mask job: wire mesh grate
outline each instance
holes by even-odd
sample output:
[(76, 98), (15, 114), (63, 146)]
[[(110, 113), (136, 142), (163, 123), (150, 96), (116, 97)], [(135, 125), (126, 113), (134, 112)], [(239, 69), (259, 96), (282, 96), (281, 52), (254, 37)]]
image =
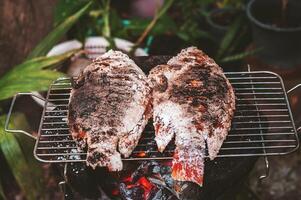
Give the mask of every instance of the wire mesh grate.
[[(217, 157), (261, 156), (266, 155), (280, 155), (289, 153), (298, 148), (299, 144), (295, 127), (287, 97), (281, 77), (271, 72), (227, 72), (226, 75), (234, 87), (237, 100), (236, 110), (231, 129)], [(67, 121), (68, 108), (71, 86), (70, 79), (66, 78), (62, 78), (55, 81), (50, 87), (47, 96), (44, 109), (41, 120), (38, 139), (36, 143), (34, 153), (37, 159), (44, 162), (81, 162), (86, 160), (86, 151), (79, 151), (69, 132)], [(123, 160), (171, 159), (173, 155), (174, 145), (172, 141), (163, 153), (158, 152), (154, 139), (154, 131), (150, 122), (143, 133), (138, 145), (129, 158)]]

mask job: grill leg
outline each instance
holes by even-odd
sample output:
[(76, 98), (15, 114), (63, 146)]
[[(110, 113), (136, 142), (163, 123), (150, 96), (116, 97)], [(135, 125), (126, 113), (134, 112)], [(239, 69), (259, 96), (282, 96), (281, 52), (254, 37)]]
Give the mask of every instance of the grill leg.
[(269, 174), (269, 170), (270, 172), (269, 168), (269, 164), (268, 157), (266, 156), (264, 156), (265, 166), (265, 173), (260, 176), (259, 175), (258, 181), (261, 182), (266, 178), (268, 178)]
[(60, 182), (58, 183), (60, 184), (58, 184), (61, 190), (64, 195), (64, 199), (66, 200), (70, 200), (73, 199), (72, 191), (70, 187), (68, 186), (67, 171), (68, 164), (66, 162), (64, 165), (64, 169), (63, 174), (64, 180)]

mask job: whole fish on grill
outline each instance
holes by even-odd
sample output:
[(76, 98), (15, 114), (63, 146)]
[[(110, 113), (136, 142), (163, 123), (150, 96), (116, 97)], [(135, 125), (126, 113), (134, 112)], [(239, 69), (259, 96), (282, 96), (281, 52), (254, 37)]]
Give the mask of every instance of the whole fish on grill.
[(202, 185), (203, 181), (205, 151), (207, 146), (210, 159), (214, 159), (217, 155), (221, 146), (227, 135), (230, 128), (235, 108), (235, 97), (233, 89), (231, 85), (223, 73), (222, 69), (210, 58), (200, 50), (194, 47), (189, 47), (168, 61), (167, 65), (160, 65), (151, 70), (149, 77), (153, 88), (153, 111), (154, 125), (156, 137), (155, 138), (159, 151), (163, 152), (166, 147), (175, 135), (175, 141), (176, 147), (173, 161), (172, 172), (172, 176), (175, 180), (182, 181), (190, 181)]
[(94, 168), (98, 166), (107, 167), (112, 171), (118, 171), (122, 169), (121, 154), (128, 158), (136, 146), (143, 130), (151, 114), (151, 107), (150, 96), (151, 90), (148, 84), (146, 75), (143, 72), (128, 56), (118, 51), (111, 50), (99, 57), (86, 67), (80, 76), (73, 81), (73, 87), (70, 98), (68, 120), (70, 130), (73, 138), (77, 142), (79, 149), (87, 149), (87, 155), (86, 164)]

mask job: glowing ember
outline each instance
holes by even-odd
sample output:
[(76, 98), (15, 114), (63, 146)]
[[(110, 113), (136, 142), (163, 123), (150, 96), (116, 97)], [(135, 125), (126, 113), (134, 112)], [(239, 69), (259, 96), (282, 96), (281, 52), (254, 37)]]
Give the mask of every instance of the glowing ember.
[(173, 188), (173, 181), (171, 177), (171, 161), (159, 163), (154, 161), (147, 161), (139, 165), (133, 170), (127, 171), (127, 173), (120, 177), (119, 188), (112, 190), (111, 194), (116, 197), (121, 197), (122, 199), (141, 200), (167, 199), (173, 199), (172, 197), (174, 196), (172, 186)]
[[(149, 181), (146, 177), (142, 177), (135, 183), (130, 183), (127, 185), (126, 185), (126, 189), (136, 189), (133, 191), (137, 191), (137, 188), (139, 188), (138, 192), (139, 190), (140, 194), (143, 189), (143, 199), (147, 200), (151, 191), (154, 188), (152, 187), (157, 187)], [(128, 190), (127, 192), (122, 191), (123, 195), (124, 193), (128, 194), (132, 192)], [(129, 177), (124, 180), (132, 180), (131, 179), (131, 177)], [(124, 190), (125, 188), (120, 188)], [(133, 194), (136, 195), (138, 194)], [(128, 181), (124, 181), (126, 182)]]
[(140, 152), (140, 154), (139, 152), (137, 156), (140, 157), (145, 157), (146, 155), (146, 153), (144, 152)]
[(114, 196), (118, 196), (119, 194), (119, 190), (115, 189), (112, 191), (112, 195)]
[(132, 177), (130, 176), (125, 178), (124, 177), (123, 182), (132, 182)]
[(150, 192), (153, 187), (155, 187), (155, 185), (151, 184), (146, 177), (143, 177), (139, 179), (138, 182), (138, 183), (142, 185), (144, 189), (144, 196), (146, 200), (147, 198), (148, 197)]

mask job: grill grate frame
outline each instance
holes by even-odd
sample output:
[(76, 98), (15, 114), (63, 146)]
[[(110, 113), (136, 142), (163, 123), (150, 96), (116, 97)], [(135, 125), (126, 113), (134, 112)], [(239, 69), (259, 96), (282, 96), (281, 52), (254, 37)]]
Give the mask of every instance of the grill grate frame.
[[(250, 71), (246, 72), (226, 72), (225, 74), (230, 81), (234, 88), (237, 100), (236, 110), (231, 129), (217, 157), (267, 156), (274, 155), (282, 155), (290, 153), (296, 150), (299, 146), (298, 138), (292, 114), (282, 78), (276, 73), (265, 71)], [(83, 162), (86, 158), (86, 152), (78, 150), (75, 142), (72, 140), (67, 123), (68, 106), (71, 87), (70, 78), (60, 78), (50, 85), (47, 95), (34, 150), (34, 154), (37, 159), (43, 162)], [(154, 132), (151, 123), (149, 123), (142, 135), (138, 145), (129, 158), (125, 158), (122, 160), (155, 160), (172, 159), (174, 145), (172, 141), (163, 153), (158, 152), (153, 138)]]

